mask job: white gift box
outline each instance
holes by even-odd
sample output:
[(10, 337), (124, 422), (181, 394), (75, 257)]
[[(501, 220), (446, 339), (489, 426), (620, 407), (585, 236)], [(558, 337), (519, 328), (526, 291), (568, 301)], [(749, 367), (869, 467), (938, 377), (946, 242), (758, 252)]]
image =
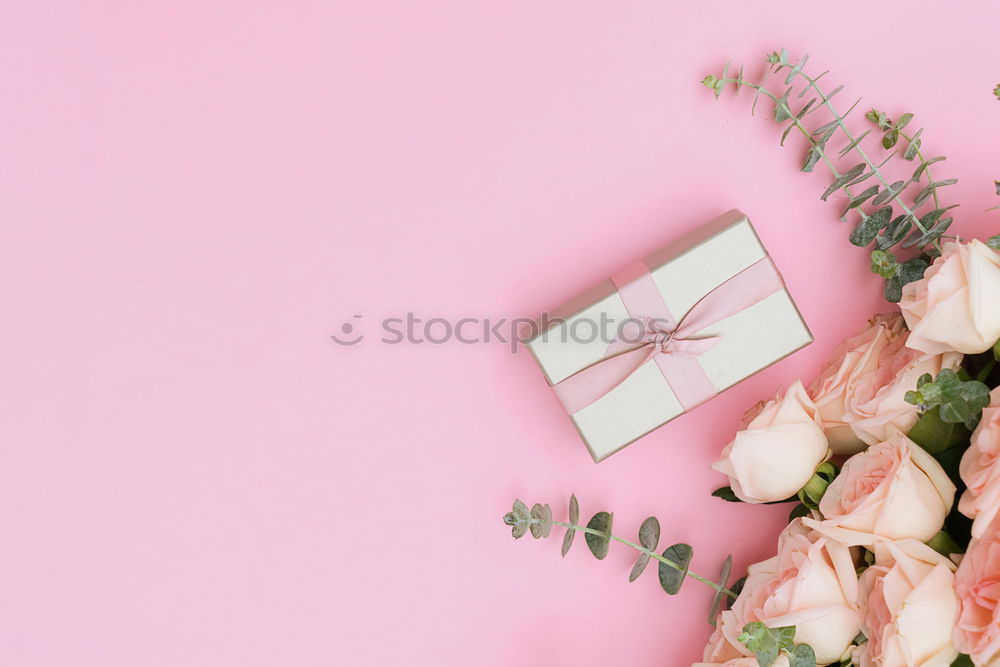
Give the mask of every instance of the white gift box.
[[(523, 341), (562, 401), (596, 463), (706, 400), (812, 342), (813, 338), (746, 215), (734, 209), (699, 229), (696, 233), (658, 250), (625, 273), (605, 281), (551, 314), (549, 326)], [(663, 306), (655, 312), (636, 312), (642, 287)], [(635, 363), (635, 368), (624, 373), (611, 367)], [(728, 290), (728, 310), (717, 306)], [(703, 387), (692, 394), (688, 383)], [(755, 296), (745, 297), (746, 290), (755, 291)]]

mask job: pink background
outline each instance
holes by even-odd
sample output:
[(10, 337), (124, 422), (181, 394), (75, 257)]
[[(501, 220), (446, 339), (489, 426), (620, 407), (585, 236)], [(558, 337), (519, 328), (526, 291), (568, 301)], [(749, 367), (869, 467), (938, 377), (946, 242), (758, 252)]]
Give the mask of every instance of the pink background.
[[(1000, 105), (989, 92), (1000, 79), (997, 2), (655, 2), (6, 2), (0, 27), (0, 305), (2, 312), (0, 511), (0, 660), (4, 665), (107, 667), (330, 665), (684, 665), (697, 658), (710, 629), (703, 619), (709, 590), (691, 581), (676, 600), (661, 593), (652, 570), (631, 587), (625, 580), (634, 554), (617, 546), (599, 563), (580, 544), (562, 561), (557, 540), (514, 542), (500, 520), (513, 498), (552, 503), (560, 519), (572, 490), (586, 513), (614, 509), (619, 532), (629, 537), (648, 513), (661, 517), (666, 539), (695, 545), (694, 570), (711, 575), (730, 551), (740, 567), (768, 555), (788, 507), (752, 509), (708, 497), (723, 480), (706, 469), (750, 405), (800, 375), (809, 380), (833, 346), (883, 305), (864, 252), (849, 246), (835, 206), (818, 201), (827, 176), (797, 174), (801, 143), (781, 149), (773, 122), (749, 116), (749, 98), (715, 100), (697, 82), (732, 57), (758, 76), (763, 53), (781, 46), (812, 53), (814, 66), (889, 113), (915, 112), (929, 151), (950, 156), (937, 173), (957, 177), (958, 231), (967, 235), (1000, 230), (992, 179), (999, 176)], [(511, 355), (503, 344), (382, 345), (377, 320), (411, 310), (422, 316), (533, 317), (638, 256), (733, 206), (749, 212), (816, 336), (815, 344), (596, 467), (526, 354)], [(355, 315), (366, 340), (354, 348), (338, 347), (327, 337)]]

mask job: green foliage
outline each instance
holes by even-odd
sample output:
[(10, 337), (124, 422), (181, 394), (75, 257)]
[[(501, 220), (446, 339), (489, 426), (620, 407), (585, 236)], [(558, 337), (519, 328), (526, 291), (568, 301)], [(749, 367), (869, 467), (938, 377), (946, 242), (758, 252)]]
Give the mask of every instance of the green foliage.
[(919, 377), (917, 389), (906, 393), (905, 398), (907, 402), (920, 407), (924, 411), (938, 407), (940, 420), (946, 424), (964, 424), (967, 429), (973, 430), (978, 423), (982, 410), (989, 404), (989, 387), (977, 380), (963, 381), (956, 371), (949, 369), (942, 369), (935, 380), (929, 373)]
[(1000, 99), (1000, 84), (998, 84), (994, 90), (993, 92), (999, 101)]
[(640, 576), (647, 566), (650, 559), (650, 552), (655, 551), (658, 545), (660, 536), (660, 524), (656, 517), (651, 516), (644, 520), (639, 530), (639, 544), (643, 547), (644, 551), (640, 551), (638, 558), (634, 565), (629, 577), (629, 583), (633, 582)]
[(503, 518), (505, 524), (512, 527), (512, 535), (515, 539), (519, 539), (527, 533), (531, 525), (531, 515), (526, 505), (521, 500), (515, 500), (511, 512), (506, 514)]
[[(575, 494), (572, 494), (569, 503), (568, 518), (571, 525), (576, 525), (579, 521), (579, 505)], [(564, 558), (571, 547), (576, 530), (568, 530), (565, 535), (563, 541), (561, 554)]]
[(760, 667), (770, 667), (777, 659), (780, 653), (787, 653), (791, 667), (816, 667), (815, 653), (811, 647), (805, 644), (794, 644), (795, 627), (767, 628), (763, 623), (755, 622), (745, 625), (741, 634), (737, 639), (742, 643), (754, 654)]
[(924, 449), (933, 454), (968, 442), (971, 431), (960, 423), (946, 423), (940, 416), (938, 407), (936, 407), (925, 412), (909, 431), (908, 437)]
[[(708, 617), (709, 623), (715, 626), (717, 617), (724, 599), (724, 594), (722, 588), (716, 592), (709, 610)], [(730, 554), (725, 561), (720, 571), (719, 579), (720, 585), (724, 588), (728, 585), (733, 563), (733, 558)]]
[[(873, 109), (864, 114), (881, 135), (881, 148), (890, 152), (880, 164), (869, 156), (863, 141), (872, 130), (858, 134), (850, 129), (846, 120), (858, 102), (841, 114), (831, 101), (843, 86), (826, 93), (817, 83), (822, 76), (811, 77), (804, 70), (808, 55), (794, 62), (785, 48), (767, 55), (771, 73), (785, 73), (782, 93), (774, 93), (763, 85), (745, 80), (741, 74), (730, 78), (728, 63), (721, 77), (709, 76), (703, 82), (718, 98), (727, 85), (734, 84), (738, 92), (744, 85), (755, 90), (754, 108), (761, 95), (774, 103), (774, 121), (787, 124), (782, 134), (782, 144), (791, 131), (798, 131), (807, 142), (802, 171), (809, 172), (822, 161), (834, 178), (822, 195), (823, 201), (837, 193), (845, 194), (848, 201), (842, 217), (845, 222), (851, 214), (857, 217), (849, 236), (850, 243), (860, 247), (875, 247), (871, 259), (871, 269), (886, 280), (885, 297), (892, 302), (899, 302), (904, 285), (920, 278), (929, 264), (928, 259), (940, 253), (940, 240), (954, 220), (944, 215), (951, 207), (940, 204), (939, 190), (955, 183), (955, 179), (934, 180), (930, 168), (944, 157), (926, 158), (921, 151), (923, 128), (909, 134), (914, 115), (906, 112), (893, 121), (885, 112)], [(897, 155), (907, 161), (918, 161), (918, 166), (908, 180), (889, 180), (882, 167)], [(841, 158), (852, 152), (861, 160), (842, 172), (828, 145), (839, 137), (847, 142), (837, 153)], [(898, 245), (904, 248), (919, 248), (918, 256), (906, 262), (900, 261), (890, 249)], [(830, 120), (811, 130), (806, 127), (803, 118), (822, 110)], [(870, 179), (876, 181), (858, 194), (852, 189)], [(934, 203), (930, 213), (919, 214), (918, 210), (927, 202)], [(808, 94), (813, 96), (799, 107), (795, 101)], [(796, 95), (796, 84), (801, 86)]]
[[(951, 667), (974, 667), (974, 664), (972, 660), (968, 655), (964, 654), (960, 654), (956, 660), (951, 663)], [(1000, 90), (1000, 87), (997, 88)]]
[(663, 558), (673, 563), (674, 567), (661, 560), (658, 569), (660, 585), (668, 594), (673, 595), (678, 593), (683, 583), (688, 571), (690, 563), (693, 557), (693, 550), (690, 545), (681, 543), (670, 546), (661, 554)]
[(529, 510), (526, 504), (519, 500), (515, 500), (511, 511), (503, 516), (504, 524), (511, 526), (513, 538), (518, 539), (529, 532), (537, 539), (549, 537), (554, 526), (567, 528), (562, 545), (562, 556), (566, 555), (577, 532), (582, 532), (589, 549), (598, 560), (606, 559), (612, 539), (637, 550), (640, 554), (630, 573), (629, 581), (633, 582), (644, 572), (650, 560), (658, 560), (658, 579), (665, 591), (672, 595), (678, 592), (686, 577), (693, 578), (713, 588), (715, 592), (710, 613), (710, 622), (714, 621), (723, 598), (735, 599), (737, 593), (727, 587), (732, 565), (732, 557), (727, 558), (720, 572), (721, 584), (689, 571), (693, 553), (692, 546), (685, 544), (674, 544), (661, 553), (657, 552), (661, 531), (660, 523), (656, 517), (650, 516), (643, 521), (638, 532), (638, 542), (632, 542), (612, 534), (613, 514), (605, 511), (596, 513), (585, 526), (579, 525), (580, 509), (575, 495), (570, 496), (567, 522), (553, 520), (550, 505), (537, 503)]
[(603, 560), (606, 556), (608, 551), (613, 521), (613, 514), (604, 511), (596, 513), (587, 524), (587, 528), (598, 532), (599, 533), (586, 532), (584, 536), (589, 549), (598, 560)]

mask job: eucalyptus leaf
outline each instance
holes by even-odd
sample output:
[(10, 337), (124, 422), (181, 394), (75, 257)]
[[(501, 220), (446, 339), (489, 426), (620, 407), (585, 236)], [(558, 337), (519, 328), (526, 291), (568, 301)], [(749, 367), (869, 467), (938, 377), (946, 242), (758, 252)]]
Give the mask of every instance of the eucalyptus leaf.
[(1000, 235), (995, 235), (986, 240), (986, 245), (995, 250), (1000, 249)]
[(872, 197), (879, 193), (880, 186), (876, 184), (871, 186), (853, 198), (848, 205), (848, 210), (856, 208)]
[(884, 207), (859, 222), (850, 236), (848, 241), (852, 244), (860, 247), (864, 247), (870, 244), (875, 238), (879, 231), (888, 225), (892, 212), (891, 207)]
[(630, 573), (629, 578), (630, 583), (634, 582), (643, 572), (646, 568), (650, 560), (650, 555), (644, 552), (640, 552), (639, 556)]
[(569, 509), (568, 514), (569, 522), (573, 524), (578, 524), (579, 520), (579, 505), (575, 494), (572, 494), (569, 503)]
[(641, 546), (648, 550), (655, 550), (658, 545), (660, 536), (660, 524), (658, 520), (655, 516), (650, 516), (644, 520), (639, 529), (639, 542)]
[(810, 645), (804, 644), (797, 644), (789, 654), (789, 667), (817, 667), (815, 652)]
[(587, 524), (587, 528), (601, 532), (603, 534), (593, 534), (588, 532), (584, 534), (587, 545), (591, 552), (598, 560), (602, 560), (607, 556), (610, 540), (611, 529), (613, 521), (613, 514), (604, 511), (596, 513)]
[(871, 130), (869, 129), (864, 132), (860, 135), (854, 138), (845, 148), (840, 151), (839, 156), (843, 157), (849, 152), (855, 148), (870, 134)]
[(675, 595), (679, 592), (687, 573), (693, 554), (693, 550), (691, 546), (683, 543), (670, 546), (662, 553), (662, 557), (677, 565), (677, 569), (663, 562), (659, 562), (658, 573), (661, 586), (669, 595)]
[(943, 161), (947, 158), (943, 156), (939, 156), (923, 161), (917, 168), (911, 178), (912, 182), (918, 182), (926, 169), (937, 162)]
[(886, 149), (890, 149), (894, 147), (898, 141), (900, 132), (894, 128), (887, 131), (884, 135), (882, 141), (882, 146)]
[(904, 129), (915, 116), (911, 113), (905, 113), (894, 123), (894, 127), (899, 130)]
[(883, 293), (886, 300), (891, 303), (896, 303), (900, 302), (902, 295), (902, 283), (897, 274), (897, 276), (887, 281), (886, 282)]
[(872, 200), (873, 205), (878, 206), (893, 199), (906, 187), (907, 183), (906, 181), (896, 181)]
[[(975, 663), (974, 663), (969, 655), (961, 654), (952, 662), (950, 667), (975, 667)], [(1000, 94), (997, 96), (1000, 97)]]
[[(718, 590), (715, 594), (708, 613), (708, 622), (714, 626), (716, 625), (716, 620), (720, 611), (725, 594), (722, 590)], [(719, 575), (719, 583), (722, 588), (727, 588), (732, 568), (733, 558), (730, 554), (724, 562)]]
[(826, 201), (828, 197), (836, 191), (843, 187), (861, 174), (864, 170), (866, 165), (863, 162), (854, 166), (834, 180), (821, 196), (822, 201)]

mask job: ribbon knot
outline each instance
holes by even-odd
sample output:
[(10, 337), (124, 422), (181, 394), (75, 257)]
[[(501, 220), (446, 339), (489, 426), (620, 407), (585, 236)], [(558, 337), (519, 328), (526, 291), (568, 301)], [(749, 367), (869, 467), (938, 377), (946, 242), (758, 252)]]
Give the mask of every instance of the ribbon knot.
[[(641, 263), (612, 278), (635, 325), (641, 327), (640, 332), (626, 335), (624, 328), (608, 348), (603, 358), (554, 385), (553, 390), (568, 412), (573, 414), (610, 393), (650, 360), (654, 360), (682, 407), (687, 411), (715, 395), (717, 391), (697, 359), (721, 341), (722, 335), (697, 336), (702, 330), (759, 302), (783, 288), (781, 277), (769, 258), (764, 257), (706, 294), (677, 321), (673, 318), (646, 265)], [(639, 312), (656, 314), (639, 316)]]

